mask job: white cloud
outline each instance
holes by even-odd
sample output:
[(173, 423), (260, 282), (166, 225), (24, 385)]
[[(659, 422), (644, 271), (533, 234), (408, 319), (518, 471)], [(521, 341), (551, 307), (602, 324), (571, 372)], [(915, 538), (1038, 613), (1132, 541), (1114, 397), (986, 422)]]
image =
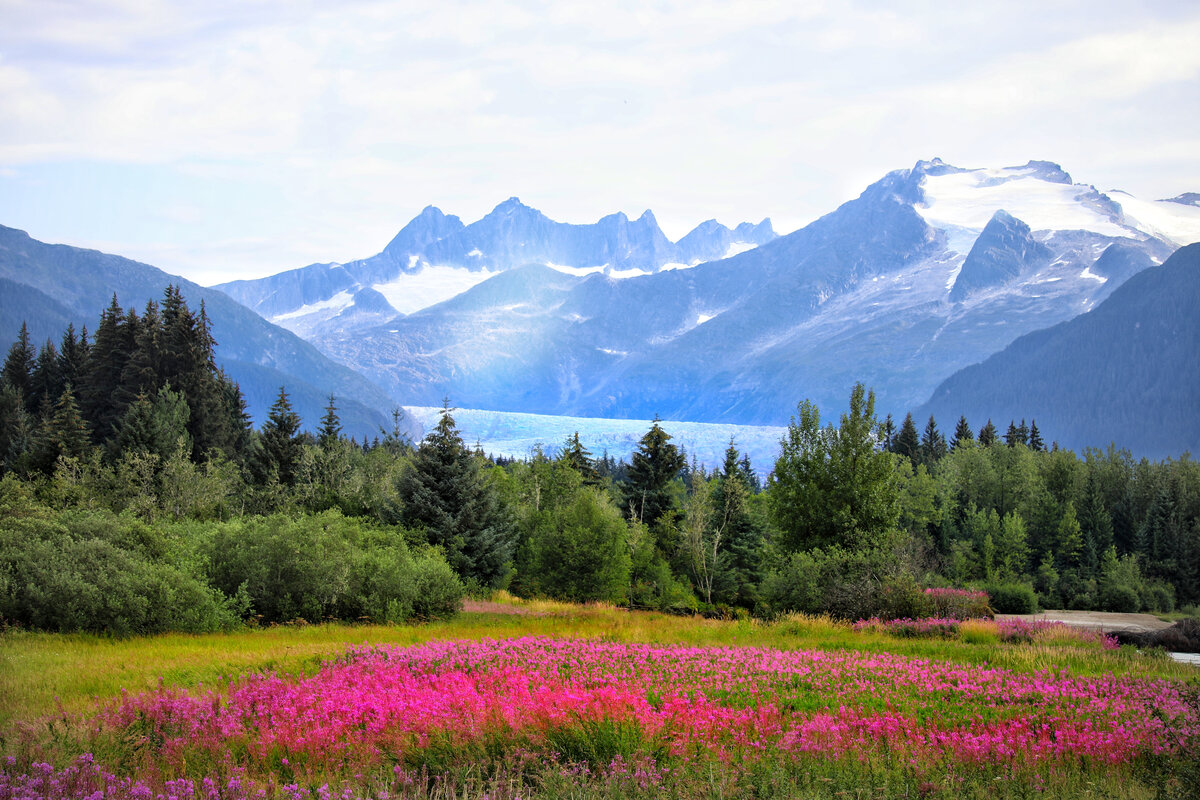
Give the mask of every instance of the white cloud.
[[(371, 254), (427, 202), (471, 221), (513, 193), (557, 219), (587, 223), (618, 209), (635, 216), (650, 206), (672, 238), (713, 215), (728, 223), (773, 216), (778, 230), (791, 230), (851, 197), (884, 172), (936, 154), (969, 167), (1051, 157), (1080, 178), (1155, 196), (1200, 188), (1200, 54), (1200, 11), (1188, 4), (1146, 10), (1115, 3), (969, 5), (950, 12), (914, 1), (891, 5), (774, 0), (611, 3), (546, 2), (326, 3), (280, 0), (53, 2), (46, 0), (1, 0), (5, 21), (0, 36), (0, 182), (78, 163), (139, 165), (188, 192), (198, 180), (212, 187), (209, 198), (175, 197), (166, 205), (192, 214), (172, 257), (194, 263), (217, 256), (270, 269)], [(127, 217), (116, 219), (112, 242), (121, 252), (162, 238), (132, 197)], [(223, 212), (222, 183), (253, 188), (271, 207)], [(316, 248), (307, 255), (294, 252), (299, 241)], [(37, 225), (33, 217), (0, 222)], [(218, 254), (207, 242), (229, 243)]]

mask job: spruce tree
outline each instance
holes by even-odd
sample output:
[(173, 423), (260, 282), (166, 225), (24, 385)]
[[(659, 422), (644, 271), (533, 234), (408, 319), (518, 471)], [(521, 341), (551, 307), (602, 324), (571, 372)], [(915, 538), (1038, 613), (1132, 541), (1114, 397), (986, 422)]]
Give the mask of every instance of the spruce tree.
[(581, 444), (578, 430), (567, 441), (558, 459), (572, 468), (579, 473), (585, 485), (598, 485), (600, 480), (591, 452)]
[(642, 437), (632, 459), (628, 472), (629, 481), (624, 487), (623, 498), (624, 510), (630, 519), (652, 527), (660, 520), (675, 512), (674, 501), (669, 487), (686, 464), (685, 458), (670, 441), (672, 437), (661, 428), (657, 415), (649, 431)]
[(980, 430), (978, 440), (981, 446), (988, 447), (992, 446), (995, 442), (997, 438), (997, 431), (990, 417), (986, 424)]
[(52, 406), (57, 401), (65, 386), (60, 369), (60, 361), (57, 349), (51, 341), (47, 340), (40, 350), (30, 380), (30, 400), (39, 408)]
[(68, 327), (62, 338), (59, 350), (59, 370), (64, 386), (68, 383), (76, 387), (81, 386), (84, 380), (89, 346), (87, 339), (87, 332), (86, 325), (82, 330), (82, 334), (77, 337), (73, 323), (68, 325)]
[(302, 449), (301, 439), (299, 435), (300, 417), (293, 411), (285, 387), (281, 387), (278, 397), (271, 407), (267, 420), (262, 426), (258, 449), (254, 463), (255, 477), (258, 483), (265, 484), (274, 476), (280, 484), (289, 486), (294, 484)]
[(1045, 445), (1035, 420), (1031, 420), (1028, 435), (1028, 440), (1030, 449), (1036, 452), (1041, 452), (1045, 450)]
[(910, 411), (906, 416), (895, 442), (895, 452), (907, 458), (915, 465), (920, 463), (920, 440)]
[(722, 598), (731, 604), (750, 609), (754, 607), (758, 598), (758, 586), (762, 580), (764, 532), (749, 511), (749, 498), (752, 490), (747, 469), (732, 439), (725, 453), (724, 463), (713, 494), (714, 505), (718, 524), (724, 526), (724, 571), (727, 577), (728, 588), (722, 587)]
[(320, 447), (327, 451), (340, 441), (342, 428), (336, 407), (334, 394), (330, 394), (328, 403), (317, 434), (317, 440)]
[(923, 431), (920, 446), (920, 457), (921, 463), (931, 466), (941, 459), (946, 454), (946, 443), (943, 435), (938, 429), (933, 415), (931, 415)]
[(17, 341), (9, 349), (3, 368), (3, 377), (6, 383), (21, 394), (27, 412), (32, 413), (36, 412), (37, 406), (33, 401), (31, 390), (32, 375), (35, 364), (36, 354), (31, 343), (26, 323), (22, 322)]
[(894, 448), (895, 444), (896, 430), (895, 424), (891, 414), (889, 413), (880, 427), (880, 436), (882, 445), (882, 449), (888, 452), (895, 452)]
[(950, 450), (954, 451), (963, 443), (969, 441), (974, 441), (975, 437), (964, 414), (959, 420), (952, 438), (950, 442)]
[(437, 425), (423, 440), (397, 482), (397, 488), (404, 504), (401, 519), (404, 525), (424, 532), (429, 543), (442, 548), (450, 565), (464, 580), (483, 587), (500, 587), (508, 577), (515, 547), (515, 527), (497, 492), (481, 475), (479, 461), (464, 445), (447, 404)]
[(59, 457), (74, 458), (84, 458), (91, 446), (91, 439), (88, 426), (81, 414), (75, 399), (72, 387), (67, 386), (55, 404), (49, 417), (43, 421), (37, 441), (35, 458), (37, 466), (45, 472), (50, 473)]
[(133, 344), (126, 315), (114, 295), (108, 308), (103, 311), (87, 358), (86, 379), (81, 390), (80, 404), (83, 413), (99, 443), (106, 441), (112, 437), (125, 409), (116, 399), (116, 395), (121, 386), (121, 378), (125, 365), (128, 361)]

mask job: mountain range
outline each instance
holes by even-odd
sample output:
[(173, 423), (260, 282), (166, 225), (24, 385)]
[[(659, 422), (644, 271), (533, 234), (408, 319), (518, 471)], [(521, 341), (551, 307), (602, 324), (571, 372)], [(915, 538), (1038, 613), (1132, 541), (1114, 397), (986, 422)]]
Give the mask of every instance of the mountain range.
[[(344, 263), (316, 264), (265, 278), (205, 289), (117, 256), (36, 242), (21, 232), (0, 227), (0, 337), (11, 339), (26, 318), (36, 339), (58, 336), (68, 322), (92, 324), (115, 290), (123, 305), (138, 307), (176, 282), (193, 305), (205, 301), (223, 366), (242, 384), (260, 421), (280, 384), (288, 385), (307, 424), (314, 425), (330, 392), (338, 395), (350, 434), (376, 433), (393, 404), (437, 407), (446, 397), (462, 408), (594, 418), (664, 419), (760, 426), (784, 425), (802, 398), (832, 412), (843, 407), (854, 382), (875, 388), (878, 414), (934, 411), (946, 425), (959, 416), (1036, 417), (1048, 436), (1073, 447), (1117, 441), (1132, 447), (1193, 446), (1180, 427), (1158, 439), (1121, 423), (1130, 438), (1123, 442), (1099, 399), (1046, 388), (1022, 408), (1020, 384), (1041, 368), (1050, 384), (1074, 364), (1097, 364), (1100, 334), (1039, 350), (1040, 337), (1100, 318), (1114, 331), (1148, 310), (1158, 292), (1185, 298), (1191, 272), (1159, 267), (1180, 247), (1200, 240), (1200, 196), (1190, 193), (1158, 202), (1077, 183), (1057, 164), (1036, 160), (1019, 167), (963, 169), (935, 159), (889, 173), (837, 209), (793, 233), (778, 237), (768, 220), (728, 227), (709, 220), (675, 243), (666, 238), (649, 210), (634, 221), (617, 213), (590, 225), (560, 224), (512, 197), (472, 224), (428, 206), (374, 256)], [(1186, 320), (1177, 321), (1178, 336), (1143, 319), (1136, 360), (1143, 385), (1187, 385), (1197, 366)], [(1062, 409), (1069, 403), (1095, 411), (1095, 425), (1076, 425)], [(1007, 391), (990, 380), (1002, 374)], [(1176, 317), (1189, 308), (1174, 301)]]
[(755, 247), (777, 237), (769, 220), (730, 229), (712, 219), (701, 224), (677, 242), (669, 242), (649, 209), (634, 221), (622, 213), (609, 215), (588, 226), (555, 222), (513, 196), (470, 226), (430, 205), (405, 226), (378, 255), (346, 263), (316, 264), (261, 279), (222, 284), (215, 287), (277, 324), (312, 339), (345, 334), (398, 315), (415, 312), (456, 295), (504, 271), (528, 264), (542, 264), (572, 275), (600, 273), (620, 279), (694, 265)]
[[(1200, 211), (1186, 195), (1171, 201), (1145, 201), (1075, 182), (1058, 164), (1040, 161), (1002, 169), (962, 169), (936, 159), (890, 173), (836, 210), (794, 233), (775, 238), (767, 223), (730, 229), (708, 224), (671, 246), (648, 213), (632, 222), (617, 214), (591, 226), (562, 226), (511, 199), (471, 226), (429, 208), (413, 221), (378, 256), (344, 265), (320, 265), (220, 287), (281, 325), (289, 325), (338, 362), (353, 366), (407, 405), (436, 405), (447, 395), (462, 407), (592, 417), (663, 418), (765, 425), (783, 424), (803, 397), (827, 408), (840, 408), (857, 380), (876, 388), (881, 412), (902, 413), (923, 403), (947, 377), (998, 352), (1022, 335), (1063, 322), (1102, 303), (1126, 278), (1163, 261), (1182, 244), (1200, 240)], [(724, 247), (728, 257), (692, 263)]]

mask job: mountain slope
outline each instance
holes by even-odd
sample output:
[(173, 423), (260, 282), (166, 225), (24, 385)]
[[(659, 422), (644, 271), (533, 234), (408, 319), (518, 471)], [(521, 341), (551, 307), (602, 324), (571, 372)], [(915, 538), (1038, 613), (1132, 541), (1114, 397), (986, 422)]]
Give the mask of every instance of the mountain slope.
[(274, 322), (307, 337), (350, 332), (377, 322), (382, 297), (394, 315), (413, 313), (450, 298), (503, 271), (529, 264), (547, 265), (565, 273), (579, 275), (602, 272), (611, 276), (628, 277), (688, 266), (745, 250), (776, 238), (768, 219), (757, 225), (744, 223), (731, 230), (712, 219), (701, 224), (675, 244), (666, 239), (650, 211), (633, 221), (621, 213), (610, 215), (589, 226), (557, 223), (513, 197), (470, 226), (432, 206), (421, 211), (377, 256), (341, 264), (317, 264), (258, 280), (230, 282), (215, 287)]
[[(1140, 203), (1137, 219), (1122, 204), (1044, 161), (1003, 169), (960, 169), (935, 160), (891, 173), (842, 207), (800, 230), (726, 259), (630, 278), (526, 265), (489, 278), (436, 305), (351, 330), (320, 326), (309, 334), (321, 350), (369, 375), (405, 404), (436, 405), (447, 394), (461, 407), (586, 416), (653, 417), (747, 424), (783, 424), (803, 397), (829, 409), (841, 407), (856, 381), (875, 387), (881, 412), (901, 413), (921, 403), (947, 376), (1004, 348), (1023, 334), (1067, 320), (1100, 303), (1127, 277), (1164, 259), (1189, 237), (1195, 208), (1177, 202)], [(1154, 216), (1154, 227), (1138, 221)]]
[(0, 331), (0, 345), (6, 347), (15, 339), (21, 319), (28, 319), (38, 347), (47, 336), (57, 342), (68, 322), (94, 329), (102, 309), (107, 306), (115, 292), (122, 307), (141, 310), (150, 299), (159, 301), (167, 284), (179, 285), (191, 308), (204, 303), (212, 325), (218, 363), (242, 386), (255, 421), (263, 420), (281, 385), (286, 385), (295, 407), (307, 427), (316, 427), (330, 392), (336, 395), (347, 434), (374, 435), (387, 421), (385, 413), (392, 402), (379, 388), (349, 368), (334, 363), (292, 333), (272, 325), (218, 291), (201, 287), (148, 265), (96, 251), (39, 242), (21, 231), (0, 226), (0, 289), (0, 321), (7, 323)]
[(1154, 458), (1200, 452), (1200, 417), (1196, 414), (1200, 383), (1200, 243), (1177, 250), (1163, 265), (1148, 268), (1130, 278), (1094, 309), (1067, 322), (1022, 337), (983, 362), (957, 372), (938, 387), (929, 402), (918, 411), (923, 419), (930, 413), (947, 422), (964, 413), (977, 427), (990, 417), (1002, 430), (1010, 419), (1036, 419), (1044, 436), (1072, 449), (1110, 444), (1134, 447), (1138, 454)]

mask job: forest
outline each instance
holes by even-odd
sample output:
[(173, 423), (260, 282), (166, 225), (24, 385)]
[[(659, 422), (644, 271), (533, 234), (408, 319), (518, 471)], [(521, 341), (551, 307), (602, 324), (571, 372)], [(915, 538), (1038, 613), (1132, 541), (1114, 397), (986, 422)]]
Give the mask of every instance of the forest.
[(4, 360), (0, 401), (0, 626), (127, 635), (174, 630), (197, 632), (285, 622), (433, 620), (454, 614), (464, 596), (504, 589), (517, 595), (729, 618), (773, 618), (794, 610), (852, 620), (932, 616), (940, 587), (985, 590), (995, 612), (1032, 612), (1038, 607), (1195, 613), (1200, 600), (1200, 468), (1187, 456), (1153, 463), (1112, 447), (1076, 453), (1060, 447), (1032, 420), (957, 422), (948, 436), (935, 421), (878, 419), (872, 391), (859, 384), (838, 421), (825, 421), (809, 401), (800, 402), (765, 483), (732, 441), (722, 465), (712, 471), (690, 460), (654, 422), (628, 463), (589, 452), (577, 435), (520, 461), (494, 458), (462, 442), (450, 406), (420, 443), (405, 438), (398, 408), (392, 426), (367, 443), (341, 433), (336, 396), (310, 433), (292, 409), (284, 386), (263, 425), (253, 429), (239, 389), (215, 364), (208, 318), (172, 287), (139, 313), (113, 300), (94, 327), (35, 347), (24, 326)]

